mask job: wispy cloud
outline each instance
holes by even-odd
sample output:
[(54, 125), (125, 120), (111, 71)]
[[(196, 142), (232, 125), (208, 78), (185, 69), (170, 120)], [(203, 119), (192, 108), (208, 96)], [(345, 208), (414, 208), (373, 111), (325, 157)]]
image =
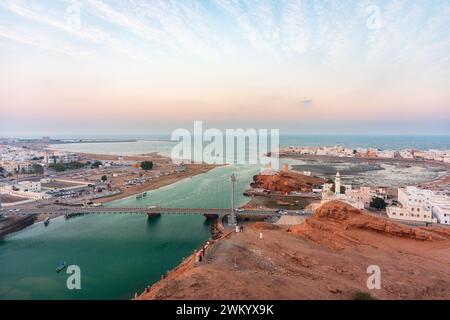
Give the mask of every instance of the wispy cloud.
[(23, 44), (41, 49), (58, 53), (65, 55), (76, 57), (93, 57), (93, 52), (89, 50), (83, 49), (78, 48), (73, 46), (68, 43), (63, 43), (60, 41), (54, 41), (54, 39), (47, 37), (46, 34), (35, 30), (30, 30), (21, 28), (17, 28), (13, 26), (0, 26), (0, 36), (13, 41)]
[(84, 40), (92, 44), (98, 45), (119, 53), (124, 54), (132, 58), (137, 58), (140, 49), (136, 48), (122, 42), (99, 28), (89, 25), (86, 21), (82, 21), (82, 25), (78, 26), (68, 23), (68, 17), (67, 12), (50, 12), (39, 7), (26, 4), (22, 1), (15, 1), (7, 0), (2, 5), (13, 13), (23, 18), (48, 26), (77, 38)]
[(207, 59), (211, 58), (220, 59), (229, 54), (253, 51), (266, 54), (280, 62), (286, 59), (294, 60), (310, 54), (324, 63), (348, 63), (355, 59), (364, 59), (369, 62), (388, 61), (395, 63), (414, 63), (433, 59), (435, 64), (447, 64), (449, 41), (445, 34), (450, 28), (448, 16), (450, 8), (448, 1), (436, 0), (432, 5), (414, 0), (382, 1), (376, 3), (380, 10), (382, 21), (380, 30), (368, 30), (366, 24), (368, 17), (367, 8), (375, 4), (372, 0), (355, 1), (327, 1), (281, 0), (273, 1), (239, 0), (184, 1), (168, 0), (162, 1), (126, 0), (81, 0), (82, 28), (75, 28), (66, 22), (67, 8), (73, 1), (54, 9), (34, 1), (3, 0), (0, 6), (19, 17), (48, 27), (84, 41), (94, 49), (103, 49), (137, 59), (165, 58), (174, 55), (178, 57), (189, 55)]

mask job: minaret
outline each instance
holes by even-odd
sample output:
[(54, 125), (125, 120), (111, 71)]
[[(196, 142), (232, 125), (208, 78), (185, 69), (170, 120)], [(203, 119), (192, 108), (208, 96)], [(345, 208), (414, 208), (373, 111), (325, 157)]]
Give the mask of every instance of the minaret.
[(341, 185), (341, 181), (339, 172), (337, 172), (335, 180), (335, 194), (340, 194)]

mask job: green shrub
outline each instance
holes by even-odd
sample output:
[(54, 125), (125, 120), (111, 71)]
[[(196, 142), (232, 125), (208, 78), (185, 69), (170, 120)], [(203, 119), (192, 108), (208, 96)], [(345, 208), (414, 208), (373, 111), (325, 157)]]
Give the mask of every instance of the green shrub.
[(376, 300), (376, 298), (372, 297), (370, 293), (361, 291), (357, 291), (353, 293), (353, 299), (356, 300)]

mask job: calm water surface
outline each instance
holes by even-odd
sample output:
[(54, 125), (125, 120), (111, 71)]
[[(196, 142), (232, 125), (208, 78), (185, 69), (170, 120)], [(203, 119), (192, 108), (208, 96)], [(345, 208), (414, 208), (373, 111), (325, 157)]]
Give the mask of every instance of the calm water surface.
[[(0, 241), (0, 299), (128, 299), (133, 297), (135, 292), (142, 292), (146, 285), (156, 282), (164, 272), (174, 267), (210, 237), (210, 226), (201, 215), (165, 215), (149, 221), (145, 215), (89, 215), (66, 220), (62, 218), (53, 219), (47, 228), (41, 222)], [(243, 204), (245, 200), (242, 193), (253, 175), (258, 171), (255, 167), (229, 167), (216, 168), (208, 173), (184, 180), (172, 185), (148, 192), (148, 197), (137, 200), (133, 197), (108, 204), (114, 206), (148, 206), (155, 205), (179, 207), (228, 207), (230, 199), (228, 177), (234, 171), (238, 178), (236, 195), (238, 204)], [(62, 261), (80, 266), (82, 275), (82, 290), (66, 290), (66, 280), (68, 275), (64, 272), (56, 273), (55, 269)]]

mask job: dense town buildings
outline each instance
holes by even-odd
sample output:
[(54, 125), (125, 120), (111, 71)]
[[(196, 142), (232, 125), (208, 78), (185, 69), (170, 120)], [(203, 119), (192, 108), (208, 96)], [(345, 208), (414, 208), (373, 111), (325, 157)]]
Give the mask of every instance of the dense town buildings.
[(290, 154), (312, 155), (321, 156), (328, 156), (346, 158), (371, 158), (394, 159), (417, 160), (427, 160), (450, 163), (450, 150), (437, 150), (433, 149), (425, 151), (412, 149), (392, 150), (381, 150), (373, 148), (359, 148), (353, 149), (340, 146), (323, 146), (319, 147), (301, 146), (289, 146), (281, 151)]

